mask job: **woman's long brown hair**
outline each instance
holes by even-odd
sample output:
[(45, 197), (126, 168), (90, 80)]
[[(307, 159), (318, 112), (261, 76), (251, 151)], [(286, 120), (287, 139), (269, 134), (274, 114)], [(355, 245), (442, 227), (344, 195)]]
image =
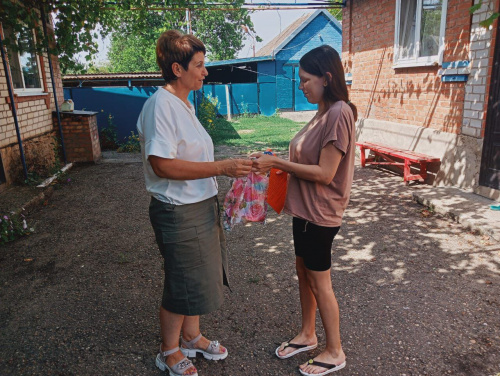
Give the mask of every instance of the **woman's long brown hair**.
[[(345, 74), (339, 54), (335, 49), (327, 45), (322, 45), (306, 53), (299, 61), (300, 67), (307, 73), (320, 77), (324, 77), (328, 83), (324, 90), (323, 99), (327, 105), (327, 108), (334, 103), (341, 100), (347, 103), (350, 107), (353, 113), (356, 122), (358, 116), (356, 107), (349, 99), (349, 95), (345, 79)], [(330, 73), (331, 77), (327, 74)]]

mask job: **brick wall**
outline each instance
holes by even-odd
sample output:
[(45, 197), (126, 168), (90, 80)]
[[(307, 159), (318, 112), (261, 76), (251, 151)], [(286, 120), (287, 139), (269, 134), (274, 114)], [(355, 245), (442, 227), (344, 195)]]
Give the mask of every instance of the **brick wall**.
[[(52, 112), (55, 108), (55, 104), (48, 60), (48, 56), (45, 52), (40, 57), (39, 61), (42, 74), (42, 94), (26, 96), (15, 96), (14, 100), (16, 108), (20, 132), (23, 143), (29, 143), (32, 147), (41, 149), (39, 153), (33, 150), (34, 155), (44, 154), (46, 149), (51, 151), (52, 145), (43, 145), (36, 140), (50, 140), (45, 136), (53, 132)], [(2, 60), (0, 55), (0, 149), (3, 167), (7, 174), (7, 181), (9, 184), (15, 173), (8, 174), (8, 171), (17, 171), (22, 168), (20, 156), (16, 158), (9, 156), (19, 152), (17, 135), (7, 86), (7, 79)], [(58, 60), (56, 56), (51, 56), (59, 105), (64, 101), (61, 74)], [(31, 169), (29, 158), (26, 159), (28, 170)], [(48, 159), (46, 163), (52, 163), (53, 159)], [(14, 166), (9, 165), (14, 162)]]
[[(480, 26), (480, 22), (484, 20), (498, 8), (498, 0), (483, 0), (482, 8), (473, 15), (472, 20), (470, 57), (471, 67), (471, 74), (467, 83), (464, 104), (464, 114), (462, 126), (462, 133), (473, 137), (480, 138), (484, 137), (484, 131), (488, 101), (487, 100), (491, 75), (491, 71), (493, 64), (493, 48), (495, 44), (494, 28), (487, 29)], [(478, 4), (480, 0), (475, 0), (474, 3)]]
[[(28, 174), (35, 174), (34, 176), (48, 176), (56, 161), (55, 151), (57, 147), (57, 139), (55, 130), (50, 132), (43, 134), (23, 142), (24, 153)], [(15, 182), (20, 183), (24, 182), (25, 178), (23, 171), (22, 163), (19, 149), (19, 145), (16, 143), (0, 149), (0, 153), (7, 182), (11, 183)]]
[[(343, 37), (342, 58), (346, 73), (352, 73), (351, 100), (358, 108), (359, 117), (416, 125), (452, 133), (459, 133), (462, 127), (463, 105), (465, 94), (465, 84), (461, 82), (442, 83), (438, 66), (393, 69), (396, 0), (348, 1), (343, 14)], [(448, 0), (444, 61), (449, 62), (469, 59), (470, 16), (468, 10), (474, 1)]]
[[(101, 152), (98, 133), (96, 112), (84, 111), (76, 111), (72, 113), (66, 112), (60, 114), (65, 146), (66, 154), (68, 162), (97, 162), (101, 157)], [(56, 115), (54, 112), (54, 123), (56, 123)]]

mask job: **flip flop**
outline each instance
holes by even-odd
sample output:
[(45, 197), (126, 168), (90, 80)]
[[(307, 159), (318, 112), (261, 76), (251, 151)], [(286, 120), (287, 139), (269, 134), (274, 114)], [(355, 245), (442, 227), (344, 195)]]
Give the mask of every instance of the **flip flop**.
[(500, 204), (497, 205), (493, 204), (494, 205), (490, 205), (490, 209), (492, 210), (496, 210), (499, 211), (500, 209)]
[(338, 365), (320, 362), (311, 359), (307, 362), (311, 365), (313, 365), (318, 366), (323, 368), (327, 368), (327, 370), (321, 373), (316, 374), (308, 373), (299, 368), (300, 373), (305, 376), (323, 376), (337, 371), (345, 367), (346, 366), (346, 362), (345, 361), (342, 363)]
[(287, 348), (288, 347), (295, 348), (296, 350), (283, 356), (279, 355), (279, 351), (281, 347), (281, 345), (276, 348), (275, 352), (276, 356), (280, 359), (286, 359), (295, 355), (299, 353), (315, 349), (317, 347), (317, 343), (313, 345), (307, 346), (309, 345), (303, 345), (295, 344), (288, 342), (286, 342), (284, 348), (283, 346), (283, 350)]

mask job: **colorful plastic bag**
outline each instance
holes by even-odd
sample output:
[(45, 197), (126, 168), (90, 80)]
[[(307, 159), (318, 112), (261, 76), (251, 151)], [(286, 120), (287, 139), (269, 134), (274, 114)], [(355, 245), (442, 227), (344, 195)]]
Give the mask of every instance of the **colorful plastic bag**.
[(225, 198), (223, 206), (223, 225), (226, 230), (231, 230), (234, 225), (239, 223), (254, 222), (264, 222), (267, 215), (267, 207), (266, 196), (269, 178), (265, 175), (261, 175), (251, 172), (248, 176), (235, 179)]

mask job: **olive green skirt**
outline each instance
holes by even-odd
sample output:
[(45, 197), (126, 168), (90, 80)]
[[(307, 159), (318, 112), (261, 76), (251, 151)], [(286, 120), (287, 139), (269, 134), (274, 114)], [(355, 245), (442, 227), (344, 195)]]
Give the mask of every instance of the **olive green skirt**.
[(157, 243), (164, 260), (164, 270), (165, 276), (162, 303), (163, 308), (174, 313), (191, 316), (209, 313), (219, 308), (223, 300), (223, 284), (228, 285), (227, 274), (227, 254), (224, 235), (220, 221), (218, 198), (214, 197), (197, 203), (184, 205), (176, 205), (162, 202), (152, 197), (149, 209), (150, 218), (155, 234)]

